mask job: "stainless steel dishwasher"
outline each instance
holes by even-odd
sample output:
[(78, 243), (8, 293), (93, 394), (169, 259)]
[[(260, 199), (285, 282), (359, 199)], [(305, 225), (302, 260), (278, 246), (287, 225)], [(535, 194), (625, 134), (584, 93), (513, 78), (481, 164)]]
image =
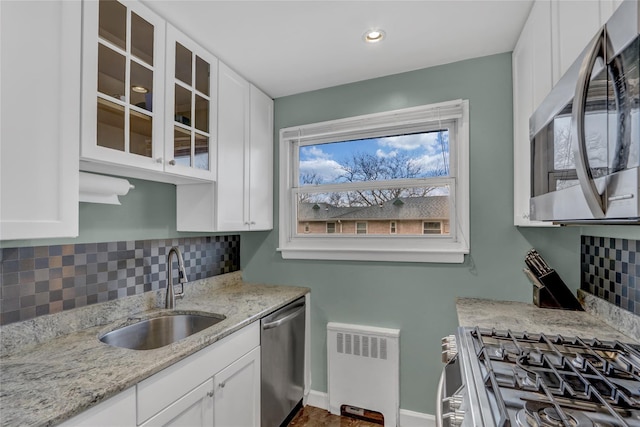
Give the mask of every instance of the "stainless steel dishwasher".
[(294, 414), (293, 410), (301, 404), (304, 390), (304, 359), (305, 325), (305, 298), (303, 297), (261, 319), (261, 427), (276, 427), (289, 422)]

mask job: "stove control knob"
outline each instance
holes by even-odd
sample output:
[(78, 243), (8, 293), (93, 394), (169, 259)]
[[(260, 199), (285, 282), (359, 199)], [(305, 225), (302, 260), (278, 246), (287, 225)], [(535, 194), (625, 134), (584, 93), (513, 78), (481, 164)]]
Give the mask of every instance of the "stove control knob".
[(455, 410), (455, 411), (443, 414), (442, 417), (444, 419), (448, 419), (448, 425), (451, 427), (457, 427), (461, 426), (464, 419), (464, 415), (465, 415), (463, 411)]
[(457, 353), (457, 345), (455, 335), (450, 335), (442, 338), (442, 363), (448, 363)]
[(462, 404), (462, 400), (463, 400), (462, 396), (458, 395), (453, 395), (445, 399), (443, 399), (443, 402), (447, 402), (448, 404), (448, 408), (453, 411), (458, 410)]

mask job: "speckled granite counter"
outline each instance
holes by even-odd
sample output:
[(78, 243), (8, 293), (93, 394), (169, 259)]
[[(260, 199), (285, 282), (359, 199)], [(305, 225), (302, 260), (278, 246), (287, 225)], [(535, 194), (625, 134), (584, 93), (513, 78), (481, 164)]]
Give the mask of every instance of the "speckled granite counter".
[[(604, 320), (586, 311), (582, 312), (540, 308), (528, 303), (466, 298), (457, 298), (456, 303), (457, 313), (460, 326), (478, 326), (482, 328), (495, 328), (499, 330), (505, 330), (509, 329), (515, 332), (558, 334), (565, 336), (580, 336), (584, 338), (597, 338), (603, 340), (620, 340), (618, 341), (640, 343), (640, 336), (634, 335), (626, 335), (617, 328), (612, 327)], [(635, 319), (630, 322), (640, 323), (637, 317), (632, 315)]]
[(177, 310), (212, 312), (225, 315), (226, 319), (215, 325), (176, 343), (159, 349), (139, 351), (112, 347), (102, 343), (97, 338), (99, 334), (113, 328), (129, 316), (161, 306), (162, 292), (158, 291), (61, 313), (5, 326), (0, 329), (1, 352), (0, 363), (0, 425), (5, 426), (26, 426), (55, 425), (139, 382), (191, 354), (223, 338), (309, 292), (307, 288), (242, 283), (241, 273), (237, 272), (188, 284), (185, 288), (186, 298), (177, 302)]

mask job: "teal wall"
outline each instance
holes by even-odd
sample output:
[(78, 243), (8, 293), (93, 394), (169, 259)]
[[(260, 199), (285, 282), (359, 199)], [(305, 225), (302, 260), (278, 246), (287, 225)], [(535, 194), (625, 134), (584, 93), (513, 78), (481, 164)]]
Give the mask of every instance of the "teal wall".
[[(312, 390), (327, 392), (326, 322), (343, 322), (401, 329), (401, 408), (434, 414), (437, 384), (442, 365), (440, 361), (440, 338), (454, 332), (457, 325), (455, 297), (474, 297), (531, 302), (531, 286), (522, 273), (524, 255), (532, 247), (537, 248), (574, 290), (578, 287), (580, 228), (520, 229), (513, 226), (513, 150), (511, 53), (506, 53), (290, 96), (275, 100), (275, 127), (276, 153), (280, 128), (462, 98), (470, 101), (470, 234), (471, 252), (462, 265), (406, 263), (385, 263), (283, 260), (276, 250), (278, 243), (277, 231), (242, 235), (241, 255), (245, 280), (306, 286), (312, 289)], [(276, 178), (275, 215), (277, 228), (277, 182)]]

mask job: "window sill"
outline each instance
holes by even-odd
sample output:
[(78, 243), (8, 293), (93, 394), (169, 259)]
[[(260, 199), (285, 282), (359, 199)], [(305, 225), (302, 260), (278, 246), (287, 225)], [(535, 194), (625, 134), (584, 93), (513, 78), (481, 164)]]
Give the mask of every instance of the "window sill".
[(463, 248), (446, 250), (400, 250), (386, 249), (382, 250), (378, 249), (347, 249), (338, 247), (328, 248), (301, 248), (288, 247), (276, 249), (281, 253), (283, 259), (326, 260), (363, 261), (384, 262), (409, 262), (432, 263), (456, 263), (460, 264), (464, 262), (464, 255), (469, 253), (469, 250)]

